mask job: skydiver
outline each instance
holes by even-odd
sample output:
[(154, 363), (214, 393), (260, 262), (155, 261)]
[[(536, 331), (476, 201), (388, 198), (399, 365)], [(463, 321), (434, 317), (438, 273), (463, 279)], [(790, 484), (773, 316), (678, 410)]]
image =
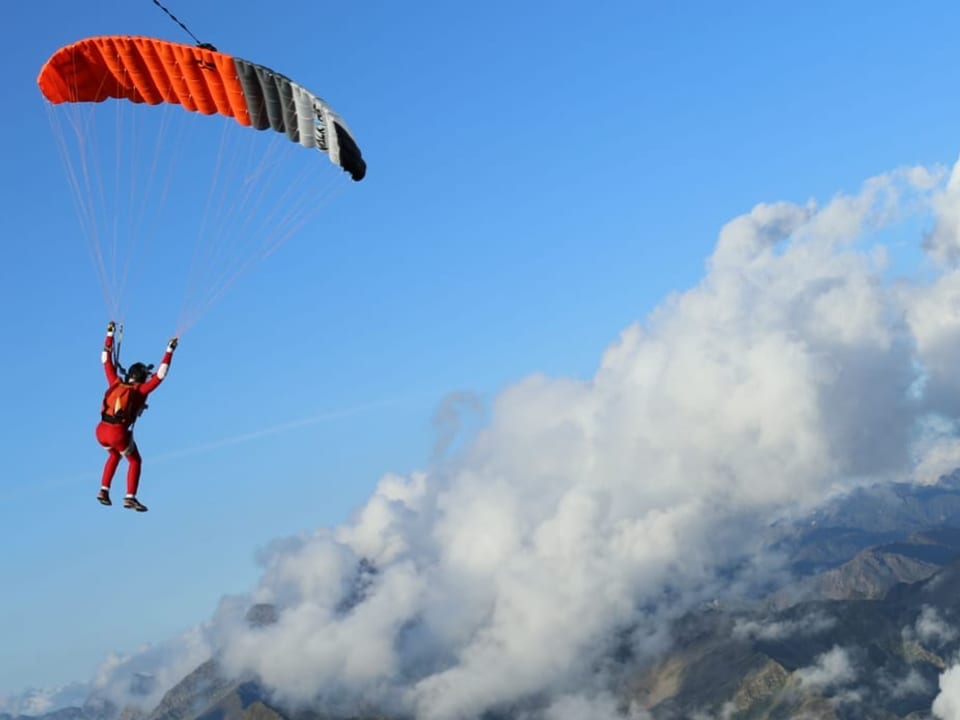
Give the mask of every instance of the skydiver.
[(153, 366), (137, 362), (131, 365), (122, 381), (118, 375), (112, 352), (116, 325), (112, 320), (107, 325), (106, 339), (101, 356), (108, 385), (101, 408), (101, 420), (96, 429), (96, 439), (109, 453), (103, 469), (101, 488), (97, 496), (98, 501), (105, 505), (111, 505), (109, 490), (121, 457), (126, 457), (128, 464), (127, 491), (123, 507), (144, 513), (148, 509), (136, 497), (141, 471), (141, 457), (133, 437), (133, 425), (146, 407), (146, 397), (161, 384), (167, 373), (179, 339), (175, 337), (170, 339), (156, 373), (151, 373)]

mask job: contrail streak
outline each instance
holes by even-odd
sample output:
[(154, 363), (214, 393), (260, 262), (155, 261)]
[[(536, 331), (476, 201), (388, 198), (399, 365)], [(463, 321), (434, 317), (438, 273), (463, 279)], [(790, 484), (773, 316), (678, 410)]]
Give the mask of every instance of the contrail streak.
[[(153, 465), (207, 452), (225, 447), (238, 445), (279, 433), (361, 414), (366, 412), (438, 394), (423, 392), (373, 401), (344, 408), (329, 410), (305, 417), (215, 440), (195, 446), (149, 455), (145, 458), (145, 464)], [(48, 484), (61, 486), (86, 481), (92, 481), (100, 476), (101, 470), (99, 461), (95, 469), (67, 477), (61, 477)], [(124, 479), (125, 467), (122, 463), (118, 471), (118, 477)], [(27, 488), (29, 484), (19, 486)]]
[(386, 407), (407, 398), (393, 398), (347, 408), (329, 411), (299, 419), (285, 422), (281, 424), (236, 435), (189, 448), (165, 452), (151, 458), (150, 463), (160, 462), (206, 452), (223, 447), (241, 444), (246, 442), (282, 432), (328, 421), (356, 415), (369, 410)]

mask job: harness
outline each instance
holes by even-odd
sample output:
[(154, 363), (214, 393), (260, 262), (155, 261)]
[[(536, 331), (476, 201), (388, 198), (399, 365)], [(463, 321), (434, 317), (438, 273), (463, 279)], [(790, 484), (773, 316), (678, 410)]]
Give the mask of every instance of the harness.
[[(139, 417), (147, 407), (143, 397), (139, 396), (139, 392), (136, 386), (121, 381), (109, 387), (104, 395), (101, 410), (101, 420), (109, 424), (117, 424), (122, 425), (129, 424), (131, 428)], [(120, 404), (121, 395), (117, 392), (123, 393), (123, 389), (127, 389), (126, 401)], [(136, 408), (135, 414), (130, 415), (132, 408)], [(116, 412), (119, 404), (120, 412)]]
[[(106, 392), (102, 403), (101, 414), (101, 419), (104, 423), (122, 425), (129, 423), (131, 429), (139, 417), (148, 407), (145, 401), (138, 410), (135, 417), (128, 418), (112, 414), (108, 410), (107, 400), (116, 385), (109, 387)], [(123, 324), (118, 324), (111, 355), (111, 360), (118, 373), (125, 377), (128, 375), (128, 369), (121, 364), (120, 357), (120, 351), (122, 342), (123, 330)], [(154, 367), (150, 364), (147, 368), (148, 372)], [(126, 385), (125, 381), (120, 381), (118, 384)]]

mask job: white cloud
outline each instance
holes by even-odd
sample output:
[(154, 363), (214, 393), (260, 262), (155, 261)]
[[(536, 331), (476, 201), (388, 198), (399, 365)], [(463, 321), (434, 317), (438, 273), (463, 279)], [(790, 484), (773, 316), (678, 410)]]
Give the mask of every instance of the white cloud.
[[(583, 720), (588, 718), (592, 720), (651, 720), (651, 716), (640, 708), (632, 705), (623, 708), (619, 700), (608, 693), (602, 693), (595, 696), (579, 695), (562, 695), (556, 698), (551, 702), (543, 713), (543, 720)], [(525, 720), (522, 715), (520, 720)]]
[(960, 165), (955, 165), (946, 187), (933, 196), (932, 201), (937, 217), (933, 230), (924, 239), (924, 247), (930, 255), (943, 264), (955, 266), (960, 258)]
[(954, 665), (941, 674), (939, 680), (940, 691), (933, 703), (932, 708), (933, 715), (941, 720), (960, 720), (960, 665)]
[[(275, 629), (227, 638), (226, 654), (234, 668), (256, 671), (282, 692), (302, 700), (320, 684), (403, 701), (427, 719), (443, 720), (577, 684), (617, 632), (661, 619), (723, 589), (711, 586), (712, 573), (722, 562), (755, 549), (758, 523), (787, 505), (816, 503), (839, 479), (903, 474), (911, 468), (912, 434), (921, 409), (909, 393), (916, 378), (916, 357), (900, 301), (924, 302), (927, 296), (893, 293), (881, 280), (885, 255), (853, 244), (862, 233), (898, 218), (902, 200), (929, 186), (930, 175), (910, 169), (871, 179), (857, 196), (839, 196), (822, 208), (781, 203), (760, 206), (724, 227), (707, 276), (698, 286), (665, 302), (647, 322), (626, 329), (589, 382), (533, 376), (507, 388), (496, 401), (488, 427), (450, 463), (407, 479), (388, 477), (352, 524), (314, 537), (271, 560), (255, 595), (285, 608)], [(368, 556), (382, 569), (364, 601), (344, 617), (334, 611), (359, 558)], [(808, 682), (841, 681), (852, 671), (841, 649), (802, 675)], [(684, 601), (665, 607), (660, 593), (670, 583)]]
[(165, 693), (196, 668), (211, 657), (214, 651), (207, 630), (204, 626), (198, 626), (166, 642), (155, 645), (146, 645), (136, 651), (126, 655), (116, 654), (108, 656), (98, 667), (91, 685), (95, 697), (109, 700), (120, 708), (131, 705), (150, 710), (159, 702)]
[(902, 303), (915, 345), (917, 357), (924, 371), (925, 398), (931, 408), (951, 417), (956, 417), (960, 408), (960, 379), (955, 371), (955, 360), (960, 349), (960, 270), (951, 270), (939, 276), (928, 285), (922, 286), (901, 287)]
[(14, 716), (21, 715), (41, 715), (65, 707), (82, 705), (90, 692), (90, 686), (85, 683), (72, 683), (65, 686), (52, 689), (31, 688), (23, 692), (11, 695), (0, 694), (0, 713), (7, 713)]
[(857, 672), (851, 660), (849, 653), (843, 648), (836, 646), (829, 651), (818, 656), (814, 665), (798, 669), (795, 673), (802, 685), (817, 688), (835, 688), (842, 687), (851, 683), (857, 678)]
[[(229, 671), (256, 673), (287, 701), (310, 701), (318, 692), (403, 709), (425, 720), (451, 720), (544, 698), (534, 717), (563, 720), (589, 705), (601, 713), (624, 715), (603, 693), (597, 670), (613, 642), (628, 642), (641, 655), (662, 649), (668, 619), (704, 601), (740, 592), (737, 584), (774, 568), (761, 549), (762, 528), (778, 513), (814, 505), (839, 486), (869, 478), (901, 478), (934, 461), (932, 446), (914, 442), (929, 413), (960, 406), (960, 374), (952, 373), (951, 352), (960, 349), (960, 278), (947, 273), (929, 286), (891, 286), (884, 281), (887, 257), (862, 237), (931, 202), (944, 229), (953, 221), (948, 202), (936, 192), (937, 172), (910, 168), (871, 178), (856, 195), (840, 195), (824, 205), (762, 204), (723, 227), (706, 275), (696, 287), (670, 297), (645, 320), (628, 327), (604, 354), (594, 377), (584, 381), (533, 375), (501, 392), (476, 440), (452, 451), (464, 412), (475, 408), (466, 396), (453, 397), (438, 414), (438, 464), (408, 476), (386, 475), (369, 501), (343, 526), (277, 542), (263, 555), (264, 575), (247, 600), (277, 604), (278, 623), (254, 630), (244, 623), (242, 599), (225, 602), (209, 633)], [(837, 647), (799, 675), (805, 683), (844, 685), (857, 677), (846, 652)], [(743, 557), (752, 562), (740, 580), (719, 577), (718, 568)], [(818, 626), (741, 627), (747, 633), (815, 632)], [(956, 387), (957, 404), (929, 396), (927, 389)], [(377, 573), (357, 575), (362, 558), (374, 563)], [(930, 249), (942, 252), (946, 228)]]
[[(916, 356), (901, 302), (905, 296), (883, 284), (884, 253), (855, 245), (861, 234), (897, 219), (906, 201), (930, 185), (930, 175), (914, 168), (870, 179), (858, 195), (837, 197), (821, 208), (780, 203), (760, 206), (723, 228), (707, 277), (695, 288), (669, 298), (646, 322), (629, 327), (605, 354), (595, 376), (587, 381), (534, 376), (518, 381), (496, 399), (487, 428), (443, 465), (406, 478), (388, 476), (351, 524), (311, 537), (272, 558), (253, 597), (281, 605), (281, 622), (265, 632), (239, 632), (224, 641), (231, 668), (254, 671), (291, 699), (305, 699), (320, 686), (403, 704), (428, 720), (444, 720), (582, 684), (615, 635), (632, 627), (639, 637), (658, 637), (648, 628), (726, 589), (712, 575), (727, 560), (756, 552), (761, 523), (787, 506), (816, 504), (842, 478), (898, 476), (911, 471), (913, 433), (922, 408), (911, 394), (916, 378)], [(347, 615), (335, 611), (360, 557), (370, 558), (381, 570), (363, 601)], [(836, 682), (852, 671), (839, 649), (820, 661)], [(815, 683), (817, 668), (803, 676)], [(667, 585), (676, 593), (663, 602)]]
[(919, 423), (921, 436), (915, 445), (916, 465), (913, 472), (913, 478), (916, 483), (926, 485), (934, 484), (943, 476), (960, 467), (960, 439), (957, 435), (958, 426), (955, 421), (940, 415), (934, 415)]
[(906, 676), (899, 678), (890, 683), (888, 689), (892, 697), (897, 698), (901, 698), (919, 695), (925, 695), (931, 691), (930, 684), (917, 669), (911, 667)]
[(799, 619), (767, 622), (761, 622), (750, 620), (738, 620), (733, 629), (733, 636), (739, 638), (747, 638), (765, 640), (781, 640), (797, 636), (817, 635), (831, 629), (836, 623), (835, 618), (823, 615), (819, 613), (815, 613)]
[(924, 606), (915, 624), (916, 633), (922, 642), (927, 643), (940, 644), (954, 640), (957, 636), (957, 631), (942, 618), (936, 608), (932, 606)]

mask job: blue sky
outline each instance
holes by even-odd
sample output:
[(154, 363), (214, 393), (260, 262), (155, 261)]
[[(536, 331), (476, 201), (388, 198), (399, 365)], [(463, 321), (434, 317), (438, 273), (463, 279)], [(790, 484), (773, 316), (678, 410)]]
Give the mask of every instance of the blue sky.
[[(0, 506), (0, 574), (6, 581), (0, 604), (0, 693), (88, 679), (104, 656), (163, 639), (208, 616), (222, 595), (246, 590), (258, 575), (257, 551), (275, 538), (341, 522), (367, 498), (382, 475), (429, 465), (436, 436), (432, 416), (449, 393), (472, 392), (487, 400), (505, 385), (531, 373), (587, 378), (618, 333), (669, 294), (697, 282), (722, 224), (762, 201), (824, 199), (900, 164), (953, 163), (960, 148), (960, 105), (952, 88), (957, 9), (947, 3), (880, 7), (872, 3), (740, 4), (607, 2), (591, 8), (567, 2), (284, 4), (284, 14), (220, 1), (170, 6), (203, 41), (287, 73), (326, 98), (354, 130), (370, 168), (363, 183), (349, 185), (307, 228), (247, 275), (184, 336), (170, 373), (136, 431), (145, 462), (140, 497), (152, 510), (143, 516), (94, 501), (103, 454), (92, 437), (104, 384), (98, 356), (107, 313), (75, 214), (36, 75), (56, 47), (93, 34), (143, 34), (190, 42), (151, 2), (18, 3), (5, 9), (4, 224), (2, 284), (5, 493)], [(156, 266), (145, 267), (126, 329), (125, 358), (156, 362), (176, 322), (178, 273), (186, 273), (192, 241), (171, 212), (158, 220)], [(166, 207), (191, 201), (175, 187)]]

